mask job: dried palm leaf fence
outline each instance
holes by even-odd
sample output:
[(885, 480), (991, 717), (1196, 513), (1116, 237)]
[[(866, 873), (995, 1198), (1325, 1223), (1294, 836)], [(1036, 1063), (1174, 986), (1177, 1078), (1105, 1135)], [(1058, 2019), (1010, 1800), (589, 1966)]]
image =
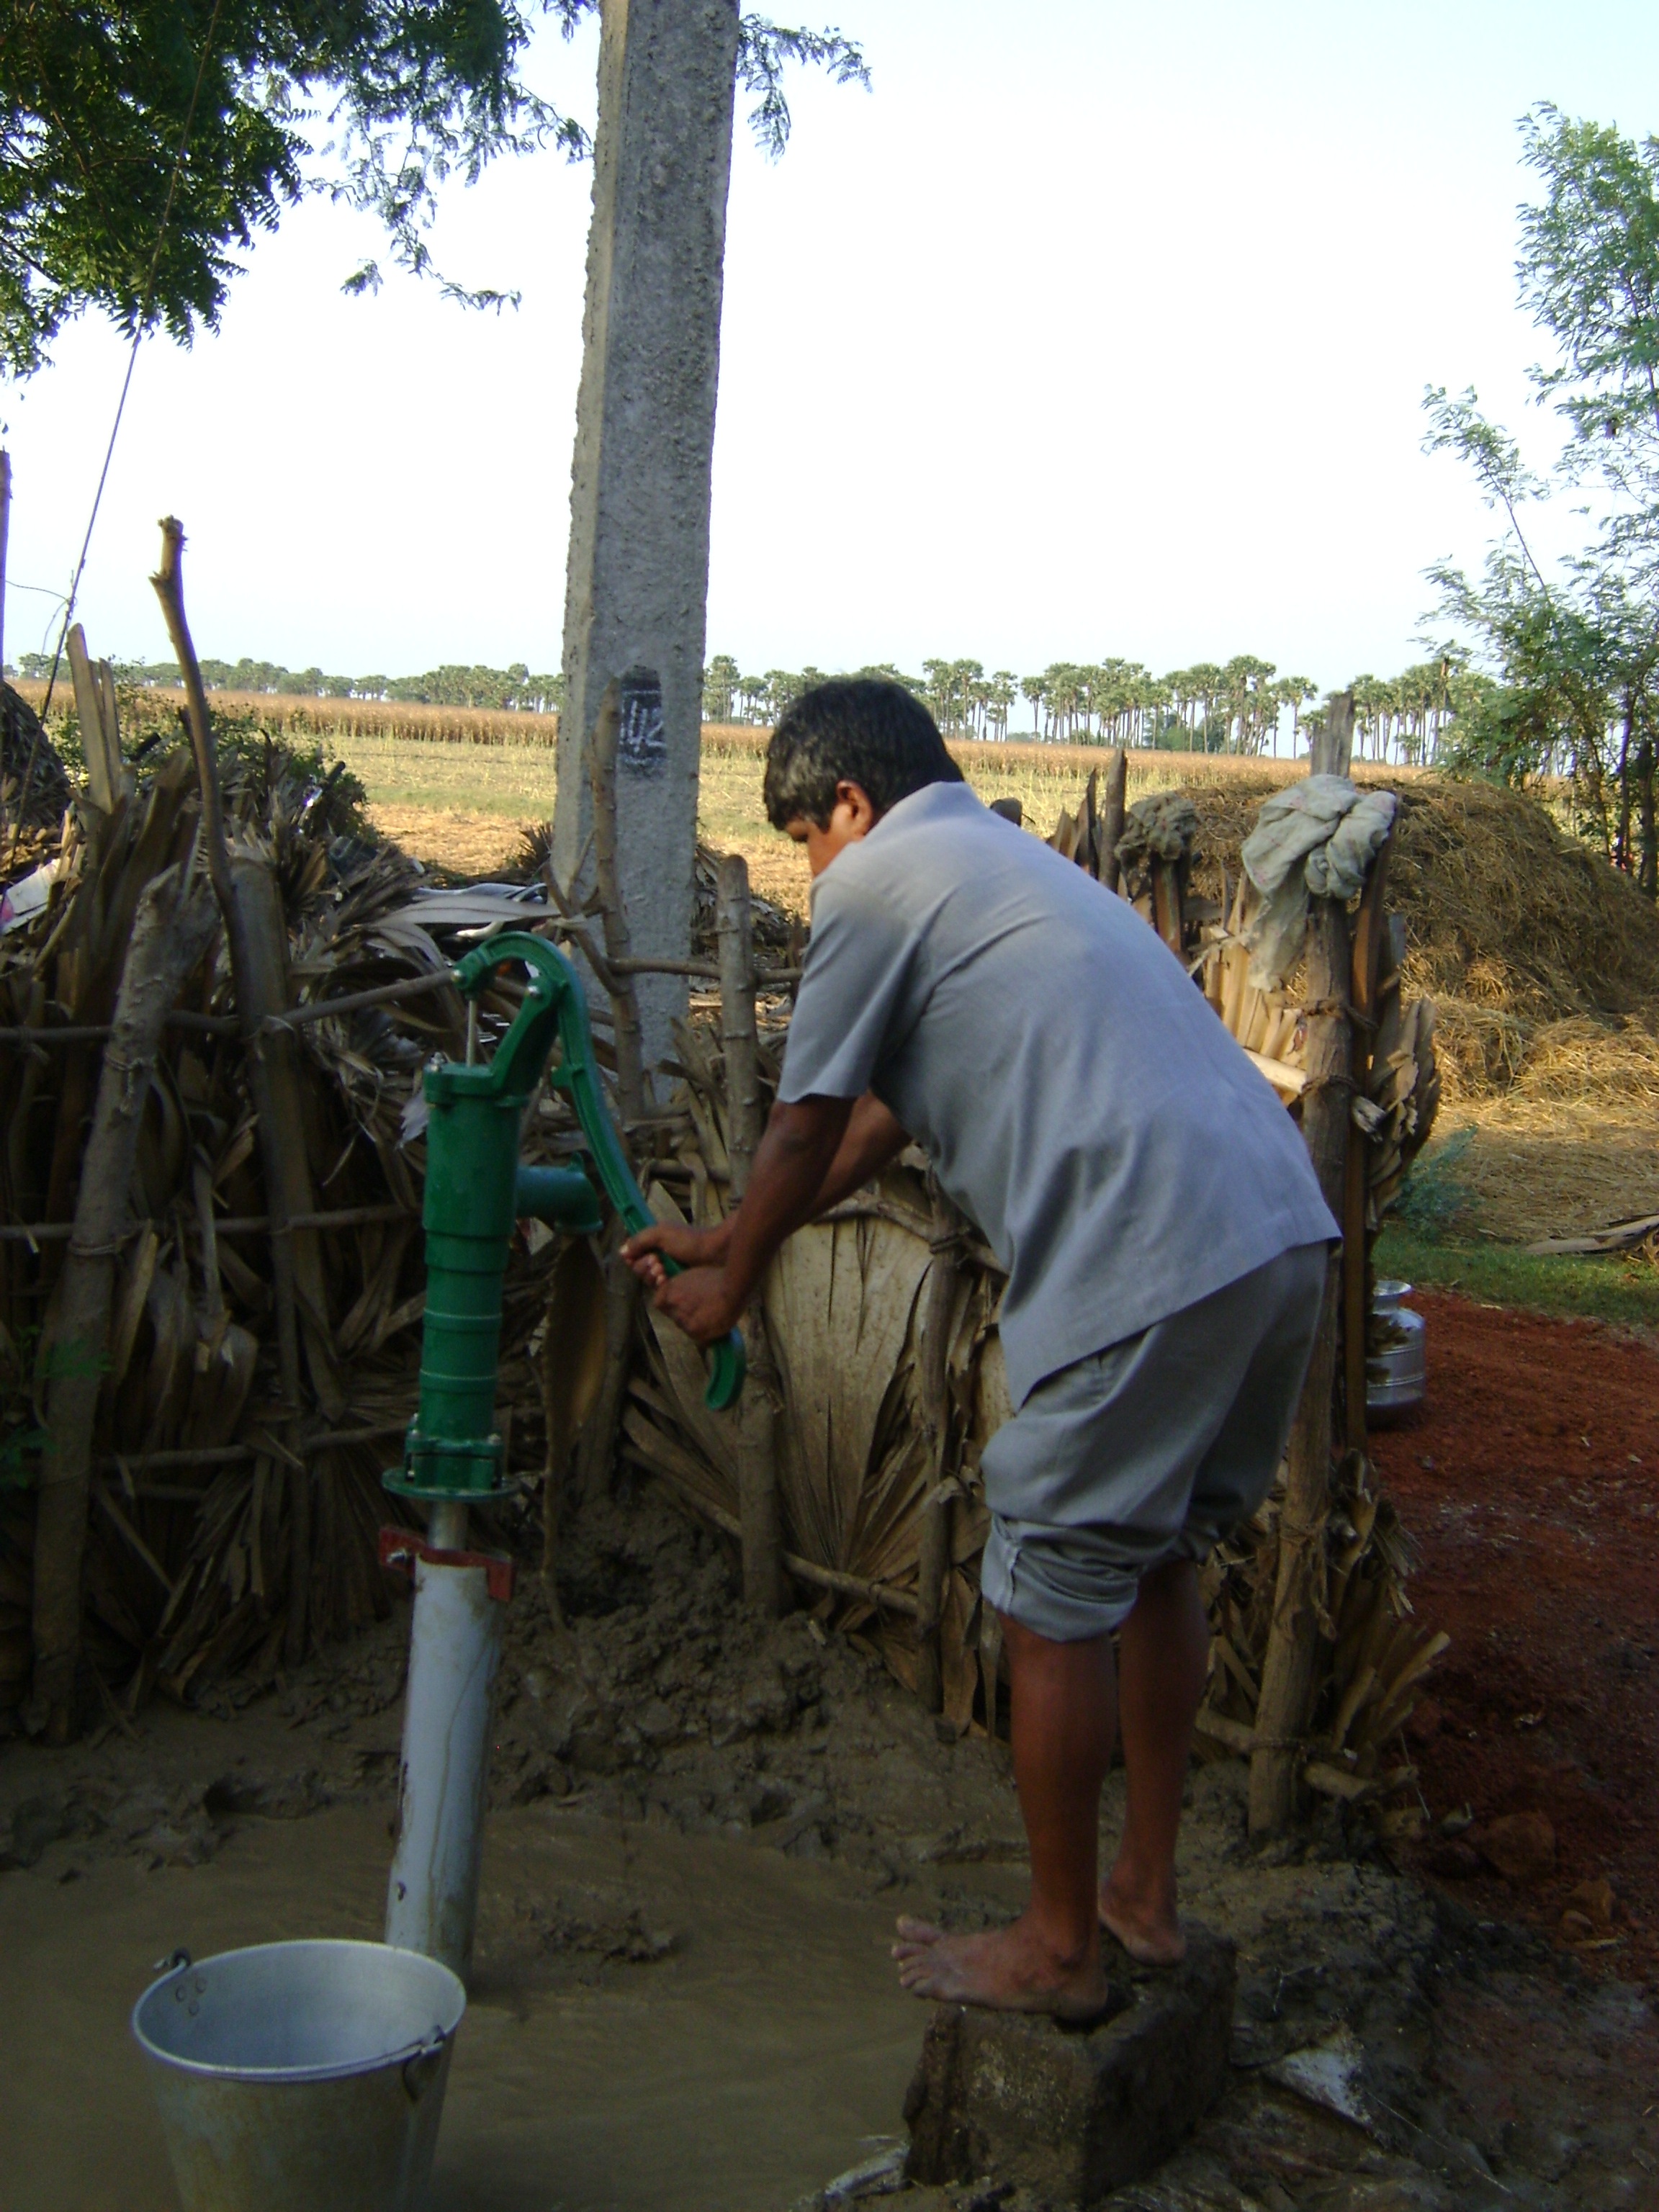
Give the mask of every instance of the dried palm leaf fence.
[[(1379, 1219), (1431, 1124), (1437, 1095), (1431, 1006), (1401, 999), (1402, 927), (1385, 915), (1386, 846), (1353, 914), (1316, 900), (1303, 973), (1281, 992), (1252, 988), (1238, 933), (1248, 887), (1200, 902), (1187, 890), (1196, 817), (1178, 794), (1158, 794), (1125, 814), (1125, 757), (1114, 756), (1102, 805), (1097, 778), (1050, 842), (1125, 896), (1160, 931), (1303, 1127), (1347, 1243), (1333, 1274), (1322, 1341), (1279, 1482), (1262, 1510), (1205, 1572), (1214, 1644), (1200, 1747), (1251, 1756), (1251, 1825), (1260, 1833), (1284, 1826), (1305, 1788), (1366, 1806), (1373, 1820), (1404, 1833), (1421, 1814), (1401, 1801), (1412, 1778), (1401, 1731), (1424, 1673), (1447, 1642), (1416, 1624), (1406, 1595), (1409, 1550), (1364, 1452), (1369, 1251)], [(978, 1474), (983, 1443), (1011, 1411), (995, 1321), (1003, 1279), (994, 1256), (942, 1197), (914, 1152), (872, 1187), (791, 1239), (775, 1260), (749, 1327), (772, 1403), (741, 1419), (705, 1411), (698, 1358), (674, 1328), (647, 1312), (623, 1424), (623, 1455), (744, 1545), (750, 1594), (766, 1596), (765, 1548), (842, 1629), (868, 1639), (894, 1674), (960, 1734), (998, 1729), (1003, 1674), (997, 1618), (978, 1596), (978, 1564), (989, 1523)], [(733, 859), (722, 919), (729, 991), (720, 1026), (694, 1018), (679, 1037), (678, 1133), (655, 1167), (655, 1204), (703, 1224), (719, 1218), (743, 1177), (763, 1102), (743, 1094), (775, 1085), (788, 1007), (775, 998), (743, 1006), (743, 861)]]
[[(419, 1212), (423, 1162), (419, 1070), (430, 1054), (463, 1054), (467, 1017), (449, 976), (471, 927), (501, 924), (501, 903), (432, 895), (417, 863), (365, 837), (332, 779), (307, 776), (281, 750), (217, 763), (199, 682), (192, 685), (187, 743), (152, 749), (140, 774), (122, 761), (113, 690), (75, 633), (73, 658), (88, 787), (52, 832), (0, 833), (18, 919), (0, 939), (0, 1698), (53, 1741), (71, 1734), (92, 1697), (118, 1725), (156, 1688), (177, 1699), (222, 1696), (234, 1669), (249, 1686), (390, 1607), (374, 1540), (392, 1506), (379, 1481), (415, 1405), (423, 1286)], [(535, 1354), (558, 1249), (516, 1245), (507, 1285), (502, 1378), (511, 1462), (541, 1473), (545, 1447)], [(544, 1099), (526, 1118), (526, 1152), (551, 1158), (576, 1143), (562, 1108)], [(9, 745), (1, 790), (8, 824), (33, 821), (22, 787), (41, 764)], [(518, 993), (505, 988), (483, 1003), (486, 1036), (512, 1018)], [(31, 910), (18, 877), (32, 857), (46, 866), (45, 901)]]

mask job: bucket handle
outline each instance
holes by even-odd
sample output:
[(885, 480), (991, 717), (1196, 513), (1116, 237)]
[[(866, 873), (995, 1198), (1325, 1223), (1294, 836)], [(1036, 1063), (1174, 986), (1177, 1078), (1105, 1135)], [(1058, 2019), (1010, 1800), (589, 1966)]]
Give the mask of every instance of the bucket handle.
[(435, 2027), (428, 2039), (406, 2059), (401, 2070), (402, 2083), (411, 2104), (417, 2104), (436, 2075), (444, 2056), (449, 2039), (442, 2029)]

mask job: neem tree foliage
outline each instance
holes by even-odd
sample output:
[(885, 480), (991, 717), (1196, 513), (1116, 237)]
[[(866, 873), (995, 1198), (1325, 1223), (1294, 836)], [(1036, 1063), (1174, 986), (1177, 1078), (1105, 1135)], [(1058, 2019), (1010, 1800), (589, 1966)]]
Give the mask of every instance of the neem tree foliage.
[[(1530, 371), (1535, 398), (1563, 418), (1567, 439), (1547, 476), (1527, 469), (1515, 438), (1481, 412), (1475, 392), (1429, 391), (1430, 447), (1458, 453), (1508, 526), (1474, 579), (1450, 562), (1433, 568), (1443, 611), (1474, 641), (1494, 678), (1461, 721), (1455, 754), (1473, 770), (1516, 783), (1541, 772), (1570, 777), (1585, 822), (1650, 896), (1659, 896), (1659, 137), (1626, 139), (1614, 129), (1540, 104), (1522, 124), (1524, 159), (1545, 187), (1541, 199), (1521, 209), (1518, 296), (1548, 343), (1551, 356)], [(1551, 564), (1535, 558), (1525, 510), (1553, 493), (1569, 494), (1595, 526), (1578, 552)]]
[[(158, 325), (186, 343), (200, 324), (215, 328), (241, 253), (307, 192), (321, 192), (380, 216), (397, 263), (416, 274), (435, 274), (426, 240), (439, 185), (454, 175), (471, 183), (492, 158), (553, 143), (574, 159), (588, 151), (586, 132), (525, 86), (519, 70), (538, 15), (551, 16), (568, 36), (599, 0), (10, 0), (0, 48), (0, 368), (19, 378), (40, 367), (54, 333), (88, 306), (106, 311), (127, 334)], [(790, 128), (781, 72), (790, 60), (820, 64), (842, 82), (867, 79), (861, 53), (837, 33), (790, 30), (752, 15), (744, 19), (738, 76), (756, 100), (750, 124), (768, 149), (780, 151)], [(471, 304), (501, 304), (513, 295), (468, 289), (441, 279), (448, 295)], [(371, 261), (347, 279), (348, 290), (373, 289), (380, 272)]]

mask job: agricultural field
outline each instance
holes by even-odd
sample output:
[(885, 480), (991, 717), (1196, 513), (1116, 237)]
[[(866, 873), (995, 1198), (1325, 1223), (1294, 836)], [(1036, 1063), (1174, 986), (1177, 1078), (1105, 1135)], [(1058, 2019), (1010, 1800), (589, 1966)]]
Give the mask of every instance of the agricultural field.
[[(424, 860), (457, 872), (476, 874), (511, 859), (526, 824), (550, 817), (557, 790), (553, 746), (545, 735), (530, 743), (512, 729), (484, 735), (482, 726), (552, 722), (554, 717), (458, 716), (446, 709), (415, 710), (478, 722), (481, 734), (466, 739), (418, 734), (408, 728), (349, 726), (364, 710), (352, 702), (338, 721), (331, 718), (337, 702), (297, 702), (309, 713), (289, 726), (315, 731), (330, 756), (341, 758), (366, 787), (374, 823)], [(704, 726), (699, 816), (701, 833), (716, 849), (743, 852), (757, 890), (793, 912), (805, 913), (808, 878), (805, 859), (767, 823), (761, 801), (761, 775), (768, 732), (738, 725)], [(1100, 747), (969, 742), (952, 748), (973, 785), (986, 800), (1018, 797), (1028, 824), (1046, 836), (1107, 756)], [(1176, 786), (1237, 792), (1253, 798), (1306, 770), (1304, 763), (1150, 751), (1130, 756), (1129, 797)], [(390, 723), (410, 708), (375, 708)], [(1417, 772), (1391, 769), (1391, 782)]]

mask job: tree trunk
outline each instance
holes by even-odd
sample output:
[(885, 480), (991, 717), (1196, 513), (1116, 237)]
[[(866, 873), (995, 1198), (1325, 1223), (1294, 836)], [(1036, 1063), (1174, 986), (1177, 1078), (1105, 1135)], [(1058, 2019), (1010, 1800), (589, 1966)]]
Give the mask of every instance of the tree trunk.
[(34, 1662), (28, 1725), (55, 1745), (72, 1737), (94, 1423), (105, 1368), (116, 1256), (128, 1224), (130, 1192), (143, 1109), (165, 1018), (215, 933), (216, 910), (204, 887), (182, 890), (177, 867), (154, 878), (140, 896), (102, 1066), (48, 1356), (47, 1441), (39, 1498), (33, 1566), (33, 1619)]
[(1640, 841), (1639, 888), (1650, 899), (1659, 897), (1659, 843), (1656, 838), (1655, 751), (1651, 738), (1643, 738), (1638, 755), (1638, 817)]
[[(787, 1606), (775, 1431), (781, 1396), (760, 1298), (757, 1296), (743, 1322), (749, 1380), (735, 1412), (744, 1601), (768, 1618), (780, 1618)], [(730, 854), (719, 863), (716, 908), (732, 1204), (742, 1202), (763, 1128), (749, 878), (745, 860)]]

